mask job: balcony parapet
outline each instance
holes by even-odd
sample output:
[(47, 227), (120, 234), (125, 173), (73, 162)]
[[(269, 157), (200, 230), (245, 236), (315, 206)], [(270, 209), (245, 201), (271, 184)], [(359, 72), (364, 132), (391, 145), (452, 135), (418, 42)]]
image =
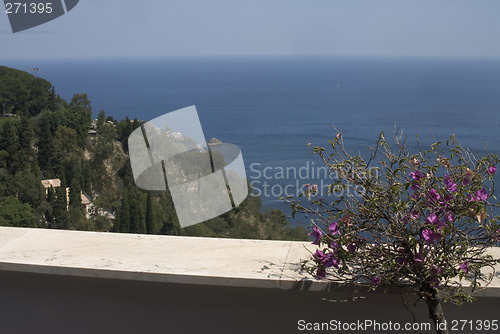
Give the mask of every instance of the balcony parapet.
[[(228, 239), (170, 236), (126, 234), (38, 229), (0, 227), (0, 270), (29, 273), (158, 282), (239, 287), (256, 288), (295, 289), (299, 290), (320, 291), (336, 289), (347, 289), (342, 284), (316, 279), (300, 270), (300, 261), (310, 257), (310, 252), (315, 252), (315, 246), (308, 242)], [(476, 295), (483, 297), (500, 297), (500, 276), (498, 272), (490, 285)], [(500, 248), (494, 248), (491, 253), (496, 257), (500, 257)]]

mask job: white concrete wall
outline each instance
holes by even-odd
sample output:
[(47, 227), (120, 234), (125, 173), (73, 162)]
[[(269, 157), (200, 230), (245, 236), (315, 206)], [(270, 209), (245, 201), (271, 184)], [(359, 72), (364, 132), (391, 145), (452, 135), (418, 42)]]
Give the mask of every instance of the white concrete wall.
[[(400, 294), (366, 293), (312, 279), (297, 272), (299, 260), (309, 255), (303, 246), (310, 247), (308, 243), (172, 237), (9, 228), (0, 228), (0, 301), (1, 333), (319, 333), (328, 331), (298, 331), (299, 320), (324, 323), (333, 320), (352, 322), (371, 320), (381, 323), (412, 322), (412, 314), (402, 306)], [(456, 320), (500, 319), (500, 300), (497, 286), (492, 286), (474, 303), (458, 308), (451, 305), (444, 306), (449, 322)], [(409, 305), (418, 322), (429, 322), (425, 305), (421, 302), (415, 306)], [(410, 305), (417, 299), (412, 296), (403, 296)], [(373, 333), (369, 327), (366, 331), (353, 331), (350, 333)], [(468, 330), (455, 333), (476, 332)]]

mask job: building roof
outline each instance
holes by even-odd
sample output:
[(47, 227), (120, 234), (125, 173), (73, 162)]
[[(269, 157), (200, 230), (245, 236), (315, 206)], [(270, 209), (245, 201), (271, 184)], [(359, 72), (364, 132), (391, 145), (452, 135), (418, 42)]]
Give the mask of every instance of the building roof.
[(90, 196), (83, 192), (81, 192), (81, 200), (83, 205), (88, 205), (92, 203), (92, 198), (91, 200)]
[[(92, 204), (92, 200), (91, 197), (82, 191), (81, 192), (81, 202), (83, 206), (87, 205)], [(68, 186), (66, 189), (66, 198), (68, 204), (70, 200), (69, 198), (70, 190), (70, 189)]]
[(61, 186), (61, 180), (59, 179), (47, 179), (45, 180), (41, 180), (41, 182), (45, 189), (46, 188), (53, 187), (53, 188), (57, 188)]

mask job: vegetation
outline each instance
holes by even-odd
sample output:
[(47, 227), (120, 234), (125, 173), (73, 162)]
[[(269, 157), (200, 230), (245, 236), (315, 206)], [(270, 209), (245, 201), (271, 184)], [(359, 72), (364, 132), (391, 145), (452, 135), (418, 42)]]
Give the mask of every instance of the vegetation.
[[(458, 304), (474, 300), (474, 292), (491, 281), (495, 274), (495, 266), (500, 260), (488, 254), (488, 248), (500, 244), (500, 216), (495, 216), (496, 199), (494, 192), (497, 157), (492, 154), (479, 158), (463, 147), (452, 136), (445, 144), (437, 142), (427, 151), (421, 150), (411, 155), (405, 139), (396, 132), (394, 143), (389, 143), (382, 134), (374, 147), (370, 159), (365, 161), (361, 156), (348, 154), (340, 133), (330, 142), (332, 150), (328, 151), (321, 147), (310, 147), (330, 170), (333, 179), (326, 198), (322, 198), (317, 189), (312, 186), (307, 194), (311, 200), (306, 206), (299, 200), (287, 198), (294, 212), (304, 212), (314, 217), (311, 235), (319, 249), (303, 265), (309, 272), (319, 278), (326, 278), (366, 286), (373, 290), (385, 287), (398, 287), (416, 295), (427, 303), (430, 317), (435, 324), (444, 324), (445, 318), (441, 305), (441, 301), (450, 301)], [(443, 326), (436, 326), (436, 332), (447, 333)], [(382, 151), (383, 157), (376, 157)]]
[[(261, 198), (249, 196), (239, 207), (207, 222), (181, 229), (177, 219), (171, 196), (168, 192), (145, 192), (135, 186), (128, 157), (128, 135), (142, 123), (136, 119), (115, 120), (100, 110), (97, 120), (93, 121), (91, 103), (85, 93), (75, 94), (69, 103), (62, 99), (48, 81), (18, 70), (0, 66), (0, 105), (2, 112), (0, 119), (0, 225), (13, 226), (119, 232), (242, 238), (303, 240), (308, 238), (304, 228), (290, 228), (284, 214), (278, 210), (271, 210), (261, 213)], [(93, 202), (86, 213), (81, 201), (81, 192), (89, 195)], [(40, 180), (60, 179), (60, 186), (44, 188)]]

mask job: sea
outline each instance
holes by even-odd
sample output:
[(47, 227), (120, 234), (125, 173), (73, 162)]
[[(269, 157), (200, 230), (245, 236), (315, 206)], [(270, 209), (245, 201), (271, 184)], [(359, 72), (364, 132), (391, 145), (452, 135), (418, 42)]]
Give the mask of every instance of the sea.
[[(4, 61), (1, 65), (22, 69), (39, 68), (37, 76), (45, 78), (55, 86), (56, 92), (69, 101), (74, 93), (86, 92), (91, 102), (95, 118), (101, 109), (116, 119), (128, 117), (147, 121), (169, 112), (192, 105), (196, 106), (206, 139), (216, 138), (222, 141), (238, 145), (242, 151), (248, 178), (255, 194), (260, 194), (264, 208), (279, 208), (289, 215), (291, 211), (279, 198), (283, 196), (298, 196), (305, 184), (314, 183), (321, 188), (329, 184), (321, 161), (306, 145), (329, 147), (329, 141), (340, 132), (348, 151), (366, 156), (382, 130), (387, 138), (392, 138), (395, 129), (400, 129), (413, 150), (417, 147), (417, 135), (421, 146), (426, 147), (436, 141), (445, 141), (453, 134), (464, 147), (481, 154), (500, 154), (500, 59), (418, 58), (257, 57), (217, 57), (205, 58), (190, 57), (184, 58), (33, 60)], [(306, 216), (292, 220), (293, 225), (308, 224)]]

